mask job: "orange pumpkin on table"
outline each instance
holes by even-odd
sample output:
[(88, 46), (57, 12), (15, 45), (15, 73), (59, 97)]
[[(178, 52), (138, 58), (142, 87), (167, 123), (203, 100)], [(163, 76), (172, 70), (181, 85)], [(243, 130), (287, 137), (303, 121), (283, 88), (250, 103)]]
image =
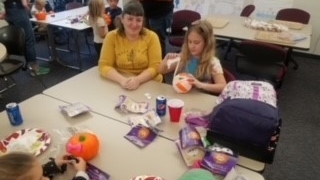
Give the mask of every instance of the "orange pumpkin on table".
[(96, 135), (95, 135), (91, 133), (83, 132), (85, 133), (80, 133), (76, 134), (70, 138), (66, 146), (66, 148), (67, 152), (76, 157), (81, 157), (85, 160), (88, 161), (95, 157), (98, 153), (99, 149), (99, 141)]
[(107, 14), (104, 14), (104, 19), (108, 26), (109, 25), (110, 25), (112, 21), (111, 16)]

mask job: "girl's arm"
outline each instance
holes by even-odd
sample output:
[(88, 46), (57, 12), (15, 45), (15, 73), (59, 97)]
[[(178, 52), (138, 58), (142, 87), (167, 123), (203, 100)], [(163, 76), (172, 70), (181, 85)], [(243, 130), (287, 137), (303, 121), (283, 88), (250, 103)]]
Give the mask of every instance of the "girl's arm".
[(98, 18), (97, 23), (99, 35), (101, 38), (105, 38), (105, 37), (108, 32), (108, 27), (104, 19), (102, 18)]
[(222, 67), (219, 60), (215, 58), (212, 62), (211, 75), (212, 79), (214, 82), (215, 83), (210, 83), (202, 82), (198, 81), (195, 77), (193, 84), (198, 88), (211, 93), (216, 94), (220, 94), (223, 89), (226, 85), (227, 84), (225, 79), (224, 76)]
[[(175, 69), (178, 63), (179, 62), (174, 60), (177, 58), (179, 58), (180, 55), (177, 53), (168, 53), (162, 61), (158, 69), (158, 72), (162, 74), (166, 74), (170, 72), (173, 72)], [(176, 61), (171, 63), (169, 61)], [(171, 66), (169, 67), (168, 68), (168, 63)]]

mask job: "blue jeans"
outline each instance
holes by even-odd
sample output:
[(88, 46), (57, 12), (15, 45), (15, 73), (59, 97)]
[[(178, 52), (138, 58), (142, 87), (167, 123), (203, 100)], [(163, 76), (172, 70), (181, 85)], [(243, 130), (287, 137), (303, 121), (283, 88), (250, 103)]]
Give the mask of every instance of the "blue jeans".
[(171, 12), (165, 16), (157, 18), (150, 18), (148, 19), (149, 27), (152, 30), (158, 35), (160, 42), (161, 46), (162, 56), (163, 58), (166, 54), (166, 41), (165, 43), (167, 33), (167, 29), (172, 27), (171, 26), (173, 17), (173, 12)]
[(31, 62), (33, 63), (36, 61), (35, 38), (31, 23), (30, 19), (29, 21), (29, 16), (26, 10), (21, 7), (17, 6), (13, 6), (9, 8), (6, 8), (6, 19), (8, 22), (10, 24), (23, 29), (25, 33), (26, 46), (25, 57), (26, 61), (26, 65)]

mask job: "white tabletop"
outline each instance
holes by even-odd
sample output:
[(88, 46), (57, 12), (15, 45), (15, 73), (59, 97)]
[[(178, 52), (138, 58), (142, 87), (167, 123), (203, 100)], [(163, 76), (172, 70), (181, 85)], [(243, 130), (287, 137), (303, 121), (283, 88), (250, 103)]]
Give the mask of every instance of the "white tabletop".
[[(174, 143), (164, 138), (159, 137), (152, 143), (143, 149), (138, 148), (122, 137), (131, 129), (127, 125), (110, 119), (92, 112), (74, 118), (70, 118), (60, 112), (59, 105), (66, 105), (66, 103), (44, 95), (36, 95), (19, 104), (20, 109), (24, 120), (23, 124), (15, 127), (10, 125), (6, 112), (4, 111), (0, 113), (0, 126), (2, 130), (0, 132), (0, 138), (4, 138), (14, 131), (26, 128), (40, 128), (50, 133), (52, 139), (52, 143), (46, 151), (37, 158), (43, 163), (46, 162), (48, 157), (54, 157), (64, 151), (64, 140), (61, 132), (68, 127), (72, 126), (85, 128), (97, 134), (100, 140), (100, 151), (99, 155), (89, 162), (111, 175), (110, 180), (120, 180), (129, 179), (134, 176), (147, 174), (160, 176), (166, 179), (177, 179), (188, 169), (184, 163)], [(264, 180), (262, 175), (242, 167), (236, 166), (236, 171), (252, 180)], [(71, 172), (57, 178), (58, 179), (66, 179), (66, 176), (72, 176)]]
[[(214, 30), (214, 34), (218, 37), (224, 37), (243, 40), (256, 40), (255, 36), (258, 30), (252, 29), (244, 26), (244, 23), (246, 19), (246, 17), (236, 16), (232, 16), (214, 15), (216, 16), (209, 17), (207, 18), (211, 18), (224, 19), (229, 21), (229, 22), (225, 27), (221, 28), (215, 28)], [(311, 37), (312, 31), (312, 26), (310, 25), (305, 25), (305, 27), (301, 30), (288, 30), (291, 32), (305, 34), (307, 38), (305, 40), (299, 41), (294, 44), (285, 44), (271, 42), (274, 44), (282, 45), (288, 47), (289, 47), (306, 50), (310, 48)]]
[[(115, 110), (114, 108), (118, 100), (118, 96), (123, 94), (126, 95), (132, 99), (138, 101), (146, 101), (150, 103), (151, 107), (155, 107), (156, 97), (161, 94), (167, 96), (168, 99), (173, 97), (182, 99), (185, 103), (184, 111), (200, 111), (198, 110), (211, 111), (213, 108), (217, 97), (206, 94), (194, 90), (187, 94), (177, 94), (170, 85), (151, 81), (143, 85), (134, 91), (127, 91), (123, 89), (118, 85), (100, 76), (97, 67), (94, 67), (52, 87), (44, 91), (44, 94), (61, 100), (70, 103), (81, 102), (89, 106), (94, 112), (124, 123), (127, 123), (128, 117), (133, 115), (131, 114), (122, 114)], [(164, 130), (161, 135), (171, 140), (175, 140), (179, 138), (178, 131), (186, 125), (182, 117), (179, 123), (170, 123), (168, 113), (166, 116), (162, 118), (163, 122), (159, 127), (160, 129)], [(263, 171), (265, 164), (251, 159), (240, 156), (239, 159), (238, 164), (245, 166), (256, 171)], [(151, 94), (151, 99), (149, 99), (145, 96), (145, 92)]]
[(100, 152), (97, 157), (90, 161), (93, 165), (97, 166), (111, 175), (111, 179), (118, 180), (122, 180), (129, 179), (134, 176), (146, 174), (157, 175), (167, 179), (176, 179), (188, 169), (179, 154), (177, 148), (173, 142), (161, 137), (156, 138), (155, 141), (143, 149), (137, 147), (123, 137), (129, 132), (130, 127), (124, 124), (94, 113), (90, 113), (73, 118), (69, 118), (60, 112), (59, 105), (65, 105), (65, 103), (50, 97), (43, 95), (37, 95), (19, 104), (20, 109), (24, 120), (23, 124), (15, 127), (10, 125), (6, 112), (4, 111), (0, 113), (0, 125), (1, 129), (0, 134), (0, 138), (4, 138), (14, 131), (26, 128), (40, 128), (48, 132), (52, 135), (52, 143), (49, 147), (39, 158), (43, 163), (51, 156), (58, 154), (57, 151), (63, 152), (65, 145), (60, 142), (64, 142), (63, 136), (55, 131), (65, 129), (70, 126), (74, 126), (86, 128), (97, 134), (100, 140)]
[(1, 43), (0, 44), (0, 63), (3, 59), (4, 61), (5, 56), (6, 58), (7, 52), (6, 47)]
[[(150, 107), (155, 108), (156, 98), (159, 95), (163, 95), (167, 97), (167, 99), (174, 98), (181, 98), (185, 103), (184, 112), (193, 111), (198, 111), (200, 110), (210, 112), (215, 105), (216, 97), (211, 95), (205, 94), (194, 90), (187, 94), (179, 94), (174, 91), (171, 85), (150, 81), (144, 84), (135, 91), (129, 91), (122, 89), (119, 85), (108, 80), (100, 76), (97, 66), (86, 71), (58, 84), (42, 92), (45, 94), (70, 103), (77, 102), (81, 102), (91, 107), (93, 111), (113, 119), (126, 123), (128, 123), (128, 117), (135, 115), (133, 114), (122, 114), (114, 108), (118, 102), (119, 98), (119, 95), (126, 95), (136, 101), (146, 101), (150, 103)], [(162, 117), (163, 123), (159, 125), (159, 128), (165, 130), (161, 135), (175, 141), (179, 137), (178, 132), (182, 127), (185, 127), (185, 122), (182, 116), (179, 123), (171, 123), (169, 120), (169, 113), (167, 112), (166, 116)], [(150, 94), (151, 99), (148, 99), (145, 95), (146, 93)]]
[(86, 14), (88, 11), (88, 6), (84, 6), (79, 8), (68, 10), (63, 11), (52, 14), (48, 14), (46, 18), (46, 20), (38, 20), (35, 18), (31, 18), (30, 20), (34, 22), (44, 23), (49, 24), (57, 21), (64, 20), (68, 19), (69, 18), (77, 16)]

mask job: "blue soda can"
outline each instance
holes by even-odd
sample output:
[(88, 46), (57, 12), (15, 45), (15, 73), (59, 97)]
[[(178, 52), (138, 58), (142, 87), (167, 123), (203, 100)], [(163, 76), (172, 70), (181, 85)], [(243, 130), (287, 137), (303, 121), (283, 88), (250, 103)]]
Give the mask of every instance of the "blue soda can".
[(157, 95), (156, 102), (156, 111), (158, 115), (159, 116), (161, 117), (166, 115), (166, 101), (167, 101), (165, 97), (161, 95), (159, 95), (158, 97)]
[(17, 103), (13, 102), (6, 105), (6, 111), (11, 125), (13, 126), (17, 126), (22, 124), (23, 122), (23, 121), (19, 107)]

